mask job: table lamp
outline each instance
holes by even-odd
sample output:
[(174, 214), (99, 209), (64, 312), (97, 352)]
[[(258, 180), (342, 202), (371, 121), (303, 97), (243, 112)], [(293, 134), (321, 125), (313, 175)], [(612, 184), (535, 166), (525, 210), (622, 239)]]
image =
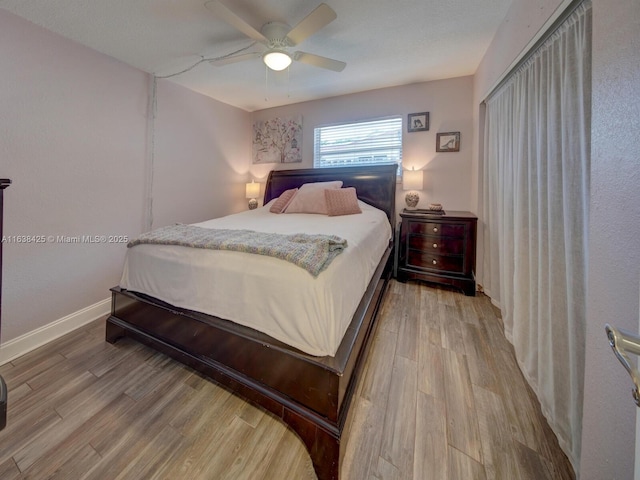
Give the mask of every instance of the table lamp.
[(405, 170), (403, 173), (402, 186), (403, 190), (408, 191), (405, 197), (405, 201), (408, 209), (415, 209), (419, 201), (419, 194), (416, 192), (423, 189), (423, 170), (415, 170), (414, 166), (411, 170)]
[(260, 184), (252, 180), (252, 182), (246, 184), (246, 190), (245, 188), (246, 195), (245, 195), (247, 199), (250, 199), (248, 205), (250, 210), (256, 209), (258, 205), (256, 198), (260, 195)]

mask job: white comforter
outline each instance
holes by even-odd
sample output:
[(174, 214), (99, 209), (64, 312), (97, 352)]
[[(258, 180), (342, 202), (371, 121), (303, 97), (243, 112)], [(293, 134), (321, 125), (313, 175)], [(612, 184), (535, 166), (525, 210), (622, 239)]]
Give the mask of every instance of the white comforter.
[(334, 356), (353, 315), (391, 237), (391, 229), (385, 213), (360, 201), (362, 214), (334, 217), (310, 214), (273, 214), (265, 207), (196, 224), (206, 228), (241, 229), (288, 234), (299, 233), (334, 234), (347, 240), (349, 246), (316, 278), (303, 269), (283, 260), (265, 256), (238, 252), (197, 249), (179, 246), (141, 245), (128, 249), (120, 286), (126, 289), (147, 294), (173, 305), (230, 320), (257, 330), (312, 355)]

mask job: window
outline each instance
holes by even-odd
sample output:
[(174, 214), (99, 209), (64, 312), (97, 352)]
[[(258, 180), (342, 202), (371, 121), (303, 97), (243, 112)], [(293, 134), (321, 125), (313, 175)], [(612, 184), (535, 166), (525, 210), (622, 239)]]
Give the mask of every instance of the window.
[(314, 168), (356, 166), (394, 163), (398, 165), (398, 175), (401, 175), (402, 151), (402, 116), (353, 123), (327, 126), (315, 128), (314, 133)]

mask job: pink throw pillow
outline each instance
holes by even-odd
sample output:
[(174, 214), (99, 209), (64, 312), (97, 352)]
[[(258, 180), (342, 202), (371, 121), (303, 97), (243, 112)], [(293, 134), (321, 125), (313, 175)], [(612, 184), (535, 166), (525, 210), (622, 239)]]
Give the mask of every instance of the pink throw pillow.
[(289, 204), (296, 194), (298, 190), (297, 188), (287, 190), (280, 195), (276, 201), (272, 204), (270, 208), (270, 212), (273, 213), (279, 214), (283, 213)]
[(325, 198), (327, 204), (328, 216), (335, 216), (348, 215), (362, 213), (358, 203), (356, 191), (355, 187), (350, 187), (334, 190), (324, 190)]
[(331, 182), (320, 182), (303, 184), (300, 188), (297, 193), (286, 208), (284, 213), (299, 213), (322, 214), (327, 215), (328, 211), (324, 193), (326, 189), (339, 189), (342, 185), (342, 181), (335, 181)]

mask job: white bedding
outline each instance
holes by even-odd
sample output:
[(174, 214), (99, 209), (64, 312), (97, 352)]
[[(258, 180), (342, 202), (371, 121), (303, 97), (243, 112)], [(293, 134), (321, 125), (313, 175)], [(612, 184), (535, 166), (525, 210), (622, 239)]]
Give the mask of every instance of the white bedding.
[(261, 208), (196, 224), (206, 228), (241, 229), (287, 234), (300, 233), (332, 234), (347, 239), (348, 247), (316, 278), (298, 266), (276, 258), (246, 253), (160, 245), (139, 245), (128, 249), (120, 286), (125, 289), (144, 293), (176, 306), (213, 315), (253, 328), (312, 355), (321, 356), (334, 356), (345, 332), (391, 237), (391, 229), (385, 213), (363, 202), (359, 202), (363, 214), (334, 217), (311, 214), (274, 214), (269, 212), (269, 204)]

